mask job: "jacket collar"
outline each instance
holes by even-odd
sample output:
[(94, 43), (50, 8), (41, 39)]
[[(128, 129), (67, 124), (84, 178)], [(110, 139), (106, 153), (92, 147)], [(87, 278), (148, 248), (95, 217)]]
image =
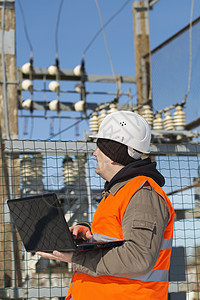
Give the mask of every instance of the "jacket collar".
[[(151, 178), (158, 183), (161, 187), (164, 185), (165, 181), (164, 177), (162, 176), (156, 168), (156, 162), (151, 162), (151, 158), (148, 158), (143, 160), (139, 160), (129, 164), (123, 168), (112, 178), (110, 182), (106, 182), (105, 185), (104, 189), (106, 193), (107, 193), (111, 192), (115, 194), (115, 190), (117, 191), (125, 184), (130, 180), (135, 177), (140, 175), (147, 176)], [(114, 192), (113, 190), (112, 188), (114, 188)]]

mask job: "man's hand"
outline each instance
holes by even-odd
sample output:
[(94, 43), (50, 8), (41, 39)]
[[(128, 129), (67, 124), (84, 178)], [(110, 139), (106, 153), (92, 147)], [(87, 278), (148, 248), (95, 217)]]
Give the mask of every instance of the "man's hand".
[[(36, 254), (41, 256), (45, 258), (62, 261), (66, 262), (71, 263), (72, 261), (73, 252), (62, 252), (55, 250), (54, 249), (53, 253), (44, 252), (40, 251), (37, 251)], [(72, 233), (74, 239), (79, 239), (88, 240), (92, 238), (92, 235), (90, 229), (86, 226), (80, 225), (76, 225), (69, 228), (71, 233)]]
[(52, 252), (54, 253), (49, 253), (40, 251), (36, 252), (36, 254), (41, 256), (45, 258), (56, 260), (62, 261), (65, 262), (72, 263), (72, 260), (73, 252), (61, 252), (56, 250), (54, 251)]
[(92, 238), (92, 235), (90, 229), (86, 226), (80, 225), (76, 225), (74, 226), (73, 226), (69, 228), (71, 233), (72, 233), (74, 239), (79, 239), (88, 240)]

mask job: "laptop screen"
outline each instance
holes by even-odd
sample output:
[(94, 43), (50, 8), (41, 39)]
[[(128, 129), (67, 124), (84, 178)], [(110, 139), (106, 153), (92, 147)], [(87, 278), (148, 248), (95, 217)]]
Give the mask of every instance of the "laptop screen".
[(51, 193), (52, 194), (47, 194), (22, 198), (21, 199), (9, 200), (7, 201), (10, 211), (11, 215), (18, 230), (21, 238), (24, 244), (26, 250), (31, 252), (42, 251), (49, 251), (58, 250), (63, 251), (68, 249), (68, 251), (76, 249), (75, 245), (70, 232), (69, 231), (67, 223), (65, 219), (61, 208), (59, 205), (56, 195)]
[(78, 240), (73, 240), (72, 236), (57, 197), (54, 193), (40, 195), (27, 197), (7, 201), (10, 211), (12, 217), (27, 252), (31, 252), (42, 251), (47, 252), (51, 252), (55, 250), (64, 251), (82, 251), (119, 246), (123, 244), (122, 240), (99, 242), (94, 242), (84, 241), (78, 244)]

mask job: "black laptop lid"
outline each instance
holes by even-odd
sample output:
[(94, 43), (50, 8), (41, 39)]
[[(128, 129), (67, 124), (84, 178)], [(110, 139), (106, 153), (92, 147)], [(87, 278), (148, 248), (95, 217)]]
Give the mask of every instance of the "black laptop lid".
[(17, 228), (26, 250), (28, 252), (60, 250), (61, 251), (71, 250), (72, 251), (76, 249), (73, 239), (69, 231), (67, 223), (65, 219), (61, 208), (59, 205), (56, 195), (51, 193), (52, 194), (47, 194), (36, 196), (27, 197), (19, 199), (12, 200), (8, 200), (7, 203), (9, 207), (11, 215)]

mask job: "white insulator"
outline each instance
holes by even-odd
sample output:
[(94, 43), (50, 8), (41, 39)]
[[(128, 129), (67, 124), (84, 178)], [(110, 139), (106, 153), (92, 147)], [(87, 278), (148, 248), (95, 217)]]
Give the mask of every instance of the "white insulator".
[(165, 130), (174, 130), (174, 125), (173, 118), (171, 116), (170, 112), (168, 111), (164, 113), (164, 117), (165, 116), (163, 123), (164, 121), (164, 126)]
[(90, 131), (94, 134), (98, 132), (99, 125), (98, 124), (98, 114), (97, 112), (93, 112), (92, 115), (92, 116), (89, 121), (89, 125)]
[(77, 93), (81, 93), (81, 86), (78, 82), (78, 84), (76, 84), (74, 88)]
[(33, 89), (33, 82), (31, 80), (27, 79), (28, 80), (24, 80), (22, 83), (22, 89), (28, 91), (32, 91)]
[(154, 120), (153, 121), (153, 129), (156, 130), (162, 130), (163, 128), (163, 122), (162, 118), (161, 113), (157, 113)]
[(83, 100), (81, 100), (77, 102), (74, 104), (75, 111), (82, 112), (84, 111), (85, 103), (85, 101)]
[(30, 156), (25, 155), (22, 159), (21, 162), (21, 166), (20, 171), (23, 183), (24, 182), (25, 182), (31, 179), (34, 174), (32, 166), (32, 158), (28, 157)]
[(27, 181), (28, 179), (33, 177), (33, 173), (31, 167), (31, 166), (26, 165), (25, 167), (24, 165), (22, 172), (21, 170), (22, 181)]
[(53, 75), (57, 75), (58, 71), (58, 69), (56, 65), (50, 65), (48, 68), (48, 74)]
[(74, 171), (75, 176), (83, 177), (83, 176), (85, 173), (85, 158), (80, 156), (78, 156), (75, 158)]
[(185, 112), (182, 111), (182, 106), (178, 106), (177, 105), (176, 110), (173, 115), (174, 123), (175, 128), (179, 130), (183, 130), (185, 127), (186, 121)]
[(31, 73), (31, 64), (32, 63), (28, 62), (24, 64), (21, 68), (22, 73), (27, 74), (27, 75)]
[(144, 117), (150, 126), (154, 125), (153, 124), (153, 112), (150, 106), (151, 105), (144, 105), (143, 108), (142, 116)]
[(104, 109), (100, 110), (100, 114), (98, 118), (98, 125), (100, 126), (101, 123), (106, 116), (106, 111), (107, 110)]
[(32, 106), (33, 100), (31, 99), (27, 99), (22, 102), (22, 107), (27, 110), (30, 110)]
[(60, 85), (58, 81), (51, 81), (49, 84), (49, 89), (53, 92), (59, 92), (60, 90)]
[(34, 176), (36, 179), (40, 179), (41, 181), (43, 174), (43, 159), (41, 155), (34, 155), (33, 158), (32, 162), (33, 168)]
[(56, 100), (51, 100), (53, 101), (49, 102), (49, 109), (53, 111), (57, 111), (59, 106), (59, 102), (56, 98)]
[(68, 185), (73, 184), (75, 181), (74, 171), (74, 167), (73, 162), (67, 162), (63, 164), (63, 176), (64, 180), (63, 178), (65, 184)]
[(115, 103), (111, 103), (113, 104), (110, 104), (109, 108), (111, 109), (108, 110), (108, 114), (110, 114), (119, 110), (117, 110), (117, 105)]
[(81, 67), (81, 65), (77, 65), (73, 70), (74, 75), (77, 76), (81, 76), (82, 72)]

